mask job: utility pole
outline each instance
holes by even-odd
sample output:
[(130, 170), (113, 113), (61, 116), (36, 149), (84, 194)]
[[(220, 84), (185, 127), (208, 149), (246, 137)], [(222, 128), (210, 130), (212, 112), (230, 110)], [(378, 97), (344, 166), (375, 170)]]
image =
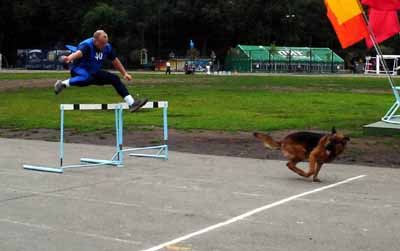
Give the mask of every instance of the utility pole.
[(157, 14), (158, 18), (158, 51), (157, 55), (159, 59), (160, 58), (161, 50), (161, 0), (158, 4), (158, 16)]

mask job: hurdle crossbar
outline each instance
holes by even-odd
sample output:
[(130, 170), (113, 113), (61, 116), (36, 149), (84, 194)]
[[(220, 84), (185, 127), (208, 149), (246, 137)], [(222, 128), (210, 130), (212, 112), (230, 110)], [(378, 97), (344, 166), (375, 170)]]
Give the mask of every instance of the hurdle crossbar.
[[(123, 167), (124, 163), (123, 158), (124, 152), (137, 152), (151, 150), (157, 150), (159, 151), (155, 154), (135, 153), (129, 154), (130, 156), (149, 157), (168, 159), (168, 127), (167, 116), (168, 102), (164, 101), (158, 102), (148, 102), (142, 108), (146, 109), (163, 108), (163, 125), (164, 145), (135, 148), (123, 149), (123, 109), (129, 109), (128, 104), (60, 104), (60, 130), (59, 165), (58, 167), (39, 166), (31, 165), (23, 165), (24, 169), (32, 170), (59, 173), (63, 173), (65, 169), (70, 168), (91, 167), (107, 165)], [(64, 165), (64, 111), (70, 111), (73, 110), (91, 111), (96, 110), (115, 110), (116, 149), (110, 160), (106, 160), (89, 158), (81, 158), (80, 160), (81, 164), (71, 165)]]
[[(124, 110), (129, 109), (129, 107), (126, 103), (123, 103), (119, 104), (64, 104), (60, 105), (63, 106), (64, 110), (114, 110), (118, 108), (120, 108)], [(156, 101), (158, 102), (149, 101), (140, 109), (164, 108), (168, 107), (168, 102), (166, 101)]]

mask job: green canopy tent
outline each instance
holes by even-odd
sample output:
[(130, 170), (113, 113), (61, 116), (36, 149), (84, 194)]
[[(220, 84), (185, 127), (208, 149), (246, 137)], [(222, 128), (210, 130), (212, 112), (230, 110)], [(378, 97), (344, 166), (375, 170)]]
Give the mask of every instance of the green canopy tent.
[(248, 72), (310, 72), (314, 73), (329, 72), (337, 72), (344, 69), (344, 60), (341, 58), (329, 48), (288, 47), (243, 45), (239, 45), (235, 48), (230, 50), (225, 60), (225, 67), (227, 71)]

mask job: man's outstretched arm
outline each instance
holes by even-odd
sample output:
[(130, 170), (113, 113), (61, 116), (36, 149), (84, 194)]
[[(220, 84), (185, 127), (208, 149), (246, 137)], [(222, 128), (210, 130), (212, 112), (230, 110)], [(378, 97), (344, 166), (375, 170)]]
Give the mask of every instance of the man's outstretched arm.
[(81, 58), (83, 55), (82, 51), (81, 50), (77, 50), (77, 51), (73, 53), (68, 56), (63, 56), (63, 59), (65, 63), (70, 63), (74, 60)]
[(112, 62), (114, 68), (119, 71), (125, 80), (131, 80), (132, 78), (132, 76), (127, 72), (122, 64), (118, 58), (116, 57)]

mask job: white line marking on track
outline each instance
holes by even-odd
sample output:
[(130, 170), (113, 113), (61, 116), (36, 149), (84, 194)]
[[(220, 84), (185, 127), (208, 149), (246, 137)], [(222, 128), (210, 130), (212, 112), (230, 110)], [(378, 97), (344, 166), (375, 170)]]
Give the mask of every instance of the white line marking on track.
[(234, 192), (231, 194), (237, 195), (251, 197), (259, 197), (263, 195), (259, 194), (251, 193), (238, 192)]
[(165, 248), (166, 246), (173, 245), (191, 238), (211, 231), (239, 221), (258, 213), (277, 206), (308, 195), (323, 191), (349, 182), (366, 177), (366, 175), (362, 175), (354, 177), (329, 185), (325, 186), (306, 192), (283, 199), (267, 205), (261, 207), (240, 215), (223, 222), (216, 224), (200, 230), (186, 235), (164, 243), (158, 245), (148, 249), (142, 250), (143, 251), (156, 251)]

